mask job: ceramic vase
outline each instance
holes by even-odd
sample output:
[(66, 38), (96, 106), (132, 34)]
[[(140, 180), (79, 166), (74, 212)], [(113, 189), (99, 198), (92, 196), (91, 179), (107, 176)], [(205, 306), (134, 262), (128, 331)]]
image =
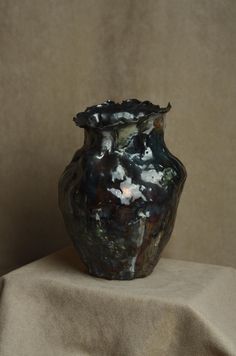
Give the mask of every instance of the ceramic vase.
[(173, 156), (167, 148), (164, 139), (165, 117), (171, 106), (163, 108), (148, 101), (141, 102), (135, 99), (116, 103), (109, 101), (90, 107), (80, 113), (74, 118), (75, 123), (85, 131), (84, 144), (75, 154), (71, 162), (66, 168), (59, 182), (59, 205), (65, 221), (66, 227), (81, 258), (91, 275), (108, 279), (115, 279), (126, 280), (149, 275), (156, 265), (164, 248), (169, 240), (174, 226), (177, 208), (186, 177), (186, 171), (180, 160)]

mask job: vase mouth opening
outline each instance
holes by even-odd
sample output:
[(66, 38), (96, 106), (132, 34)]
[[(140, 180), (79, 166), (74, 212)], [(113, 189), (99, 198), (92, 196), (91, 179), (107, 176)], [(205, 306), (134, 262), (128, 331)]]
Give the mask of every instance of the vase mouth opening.
[(152, 103), (149, 101), (140, 101), (136, 99), (129, 99), (123, 101), (120, 103), (115, 103), (114, 101), (108, 100), (100, 104), (89, 107), (84, 111), (77, 114), (73, 119), (76, 125), (82, 128), (92, 128), (100, 130), (112, 128), (118, 126), (124, 126), (141, 122), (145, 120), (150, 116), (154, 117), (161, 116), (166, 113), (172, 108), (170, 103), (165, 107), (161, 107)]

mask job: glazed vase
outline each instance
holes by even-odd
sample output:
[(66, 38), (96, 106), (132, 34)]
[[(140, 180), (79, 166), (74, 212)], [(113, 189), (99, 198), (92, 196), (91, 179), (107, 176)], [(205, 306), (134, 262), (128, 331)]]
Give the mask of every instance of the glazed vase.
[(141, 102), (135, 99), (116, 103), (109, 101), (90, 107), (80, 113), (74, 118), (76, 125), (84, 129), (84, 145), (75, 154), (71, 162), (66, 168), (59, 181), (59, 206), (64, 218), (65, 224), (68, 232), (80, 257), (91, 275), (108, 279), (126, 280), (147, 276), (152, 272), (158, 261), (163, 250), (170, 238), (173, 229), (179, 201), (186, 177), (186, 171), (179, 159), (172, 155), (165, 145), (164, 139), (165, 117), (171, 106), (163, 108), (148, 101)]

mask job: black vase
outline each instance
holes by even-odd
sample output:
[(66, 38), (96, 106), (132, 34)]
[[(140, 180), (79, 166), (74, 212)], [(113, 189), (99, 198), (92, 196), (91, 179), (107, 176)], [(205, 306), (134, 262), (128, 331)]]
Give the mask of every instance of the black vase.
[(85, 138), (83, 147), (76, 152), (71, 162), (66, 168), (59, 182), (59, 205), (62, 212), (67, 229), (82, 260), (88, 268), (88, 272), (94, 276), (112, 279), (126, 280), (149, 275), (159, 260), (161, 252), (169, 240), (173, 229), (178, 203), (186, 177), (186, 171), (182, 163), (168, 151), (164, 141), (164, 119), (171, 106), (162, 108), (147, 101), (142, 102), (134, 99), (124, 101), (120, 104), (109, 101), (90, 107), (84, 112), (77, 114), (74, 120), (77, 125), (85, 129)]

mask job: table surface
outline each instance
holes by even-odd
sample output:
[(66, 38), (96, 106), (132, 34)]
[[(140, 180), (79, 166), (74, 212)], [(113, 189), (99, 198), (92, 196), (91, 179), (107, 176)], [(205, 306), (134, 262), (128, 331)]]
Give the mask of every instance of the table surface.
[(148, 277), (129, 281), (111, 281), (90, 276), (85, 273), (85, 269), (74, 249), (69, 247), (47, 257), (27, 265), (6, 275), (1, 278), (0, 309), (0, 356), (137, 356), (172, 356), (236, 355), (236, 271), (231, 268), (162, 258), (152, 274)]

